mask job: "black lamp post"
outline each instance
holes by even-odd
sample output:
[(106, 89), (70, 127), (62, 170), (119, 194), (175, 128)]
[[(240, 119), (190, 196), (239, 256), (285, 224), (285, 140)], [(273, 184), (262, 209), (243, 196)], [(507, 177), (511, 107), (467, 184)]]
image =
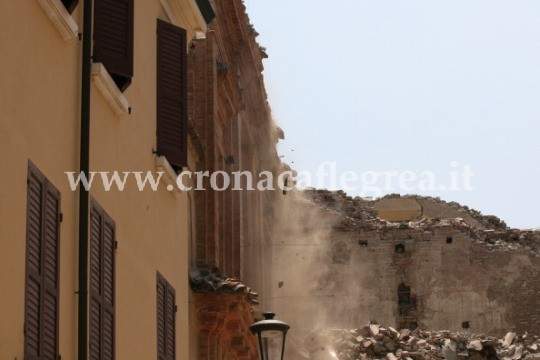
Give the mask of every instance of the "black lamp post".
[(290, 327), (289, 325), (281, 321), (274, 319), (275, 313), (271, 312), (267, 312), (263, 314), (264, 316), (264, 320), (255, 323), (250, 326), (250, 329), (253, 334), (257, 336), (258, 340), (260, 360), (275, 360), (279, 359), (283, 360), (284, 354), (286, 334)]

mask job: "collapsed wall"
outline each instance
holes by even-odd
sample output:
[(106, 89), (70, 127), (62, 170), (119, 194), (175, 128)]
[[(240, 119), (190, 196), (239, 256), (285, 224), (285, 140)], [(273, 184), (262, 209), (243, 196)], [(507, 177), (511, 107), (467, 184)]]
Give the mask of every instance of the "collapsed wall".
[[(281, 233), (273, 244), (274, 277), (272, 287), (279, 316), (292, 324), (291, 343), (294, 358), (306, 358), (306, 348), (310, 347), (309, 334), (323, 328), (355, 328), (373, 318), (397, 328), (446, 329), (452, 331), (462, 330), (500, 336), (510, 329), (540, 334), (540, 232), (509, 229), (494, 217), (487, 217), (467, 209), (459, 212), (470, 216), (467, 222), (463, 217), (457, 218), (416, 217), (413, 221), (390, 222), (380, 219), (375, 204), (358, 198), (353, 199), (340, 192), (321, 190), (291, 193), (284, 202), (285, 215), (279, 223)], [(432, 208), (437, 208), (437, 199), (419, 198), (424, 204), (432, 201)], [(463, 208), (439, 201), (439, 207)]]
[(456, 202), (447, 202), (437, 197), (410, 195), (389, 194), (379, 199), (368, 202), (377, 212), (377, 216), (383, 219), (391, 221), (420, 220), (424, 218), (430, 219), (461, 218), (466, 223), (475, 228), (507, 231), (507, 224), (497, 217), (492, 215), (484, 215), (478, 211), (462, 205)]

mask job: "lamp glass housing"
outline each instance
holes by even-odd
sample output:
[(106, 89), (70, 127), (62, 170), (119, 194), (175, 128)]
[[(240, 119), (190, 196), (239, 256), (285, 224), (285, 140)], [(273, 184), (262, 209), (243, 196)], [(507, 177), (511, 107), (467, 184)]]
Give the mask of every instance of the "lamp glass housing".
[(261, 321), (257, 322), (250, 326), (251, 332), (257, 336), (260, 360), (283, 360), (285, 345), (286, 334), (290, 326), (284, 322), (274, 319), (275, 314), (271, 312), (268, 312), (264, 314), (265, 319)]

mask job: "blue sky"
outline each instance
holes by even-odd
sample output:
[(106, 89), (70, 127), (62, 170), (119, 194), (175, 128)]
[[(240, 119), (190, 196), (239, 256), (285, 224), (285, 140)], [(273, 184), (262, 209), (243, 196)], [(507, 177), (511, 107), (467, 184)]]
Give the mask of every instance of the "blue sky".
[[(513, 227), (540, 227), (540, 10), (540, 1), (534, 0), (338, 0), (331, 2), (299, 0), (245, 0), (249, 15), (259, 34), (259, 43), (267, 48), (269, 59), (265, 60), (265, 80), (275, 119), (285, 132), (286, 140), (280, 144), (279, 153), (297, 170), (315, 174), (324, 161), (336, 162), (338, 175), (344, 172), (379, 174), (380, 193), (419, 193), (458, 202), (500, 217)], [(466, 166), (473, 173), (470, 190), (460, 181), (451, 191), (451, 171), (460, 179)], [(418, 183), (426, 171), (436, 178), (436, 187), (422, 188)], [(396, 177), (383, 180), (391, 174), (416, 177), (405, 190)], [(361, 181), (353, 182), (359, 186), (348, 192), (352, 195), (376, 195), (365, 191)]]

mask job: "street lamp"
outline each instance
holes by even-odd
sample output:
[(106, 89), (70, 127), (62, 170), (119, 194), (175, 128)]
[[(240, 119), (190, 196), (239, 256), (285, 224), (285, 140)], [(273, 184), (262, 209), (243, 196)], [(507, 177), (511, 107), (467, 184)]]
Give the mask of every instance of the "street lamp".
[(255, 323), (250, 326), (250, 329), (253, 334), (257, 336), (258, 340), (260, 360), (275, 360), (279, 359), (283, 360), (284, 354), (286, 334), (290, 327), (289, 325), (281, 321), (274, 319), (275, 313), (271, 312), (267, 312), (263, 314), (264, 316), (264, 320)]

